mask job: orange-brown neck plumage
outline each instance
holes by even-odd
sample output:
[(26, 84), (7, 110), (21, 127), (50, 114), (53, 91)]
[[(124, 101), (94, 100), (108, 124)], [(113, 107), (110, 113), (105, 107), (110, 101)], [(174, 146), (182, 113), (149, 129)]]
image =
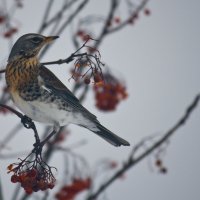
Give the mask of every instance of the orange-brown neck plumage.
[(39, 62), (36, 56), (31, 58), (24, 58), (16, 59), (8, 63), (6, 69), (6, 80), (8, 87), (10, 91), (17, 90), (28, 84), (31, 80), (32, 81), (37, 78), (39, 70)]

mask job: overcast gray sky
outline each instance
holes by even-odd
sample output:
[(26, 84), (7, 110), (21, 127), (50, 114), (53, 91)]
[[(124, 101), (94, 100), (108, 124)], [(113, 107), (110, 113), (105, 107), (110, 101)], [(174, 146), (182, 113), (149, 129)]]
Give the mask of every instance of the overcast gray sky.
[[(121, 103), (116, 112), (107, 114), (100, 112), (94, 107), (93, 94), (90, 93), (84, 105), (97, 116), (101, 123), (129, 141), (133, 145), (146, 136), (156, 133), (163, 133), (167, 130), (178, 120), (194, 97), (200, 90), (199, 68), (200, 58), (200, 28), (199, 24), (200, 14), (200, 0), (165, 0), (161, 1), (151, 0), (148, 5), (152, 12), (150, 17), (141, 16), (136, 24), (106, 38), (100, 48), (103, 60), (117, 71), (121, 72), (127, 84), (129, 96), (127, 100)], [(108, 198), (119, 200), (123, 199), (152, 200), (156, 199), (169, 200), (198, 200), (200, 196), (200, 177), (199, 173), (200, 165), (200, 159), (199, 155), (200, 147), (199, 143), (200, 139), (200, 108), (197, 108), (188, 122), (172, 138), (163, 161), (168, 169), (167, 175), (161, 175), (149, 169), (148, 158), (127, 172), (125, 180), (116, 181), (107, 191)], [(97, 161), (106, 157), (119, 161), (125, 161), (132, 147), (114, 148), (85, 129), (69, 126), (72, 133), (68, 142), (70, 145), (85, 138), (89, 143), (75, 151), (86, 157), (92, 166)], [(21, 23), (21, 28), (15, 39), (25, 33), (36, 32), (42, 9), (47, 1), (32, 0), (25, 0), (23, 9), (15, 16)], [(74, 51), (73, 50), (68, 32), (65, 32), (42, 60), (53, 60), (65, 57)], [(9, 145), (8, 152), (30, 149), (33, 142), (33, 134), (28, 129), (19, 133)], [(10, 195), (14, 185), (10, 183), (10, 176), (5, 173), (6, 166), (13, 161), (7, 160), (1, 162), (1, 180), (4, 186), (5, 200), (10, 199)], [(68, 82), (69, 74), (65, 73), (68, 66), (50, 66), (49, 68), (70, 88), (74, 81)], [(18, 123), (18, 119), (14, 116), (1, 117), (2, 136), (7, 134), (12, 126)], [(87, 12), (92, 13), (99, 12), (109, 6), (108, 1), (101, 1), (93, 0), (87, 8)], [(0, 48), (1, 52), (0, 61), (5, 62), (8, 52), (6, 43), (0, 38)], [(54, 156), (52, 164), (58, 168), (58, 177), (60, 176), (59, 168), (63, 167), (62, 156)], [(43, 125), (37, 124), (41, 131)], [(38, 8), (38, 15), (34, 10)]]

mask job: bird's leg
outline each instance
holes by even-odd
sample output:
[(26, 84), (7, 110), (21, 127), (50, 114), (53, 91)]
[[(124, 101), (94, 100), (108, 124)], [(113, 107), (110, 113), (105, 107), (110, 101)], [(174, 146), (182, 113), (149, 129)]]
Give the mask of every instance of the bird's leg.
[(35, 147), (32, 152), (38, 154), (36, 155), (41, 155), (43, 147), (49, 140), (52, 136), (53, 136), (59, 131), (60, 127), (57, 123), (55, 126), (54, 124), (54, 128), (53, 130), (44, 140), (40, 142), (40, 139), (38, 143), (36, 140), (36, 144), (35, 142), (34, 146)]
[(35, 145), (36, 144), (40, 143), (40, 139), (35, 125), (31, 118), (27, 117), (29, 116), (24, 115), (21, 119), (21, 123), (23, 124), (25, 128), (30, 129), (30, 128), (33, 129), (36, 142), (35, 141), (34, 147)]

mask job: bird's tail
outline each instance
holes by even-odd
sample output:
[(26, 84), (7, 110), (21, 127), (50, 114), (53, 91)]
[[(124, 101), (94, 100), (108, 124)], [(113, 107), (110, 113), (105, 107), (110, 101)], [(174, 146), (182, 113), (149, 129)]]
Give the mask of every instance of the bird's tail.
[(122, 146), (120, 145), (126, 146), (130, 146), (129, 142), (128, 142), (122, 138), (113, 133), (99, 123), (96, 123), (96, 129), (89, 129), (93, 132), (104, 139), (105, 140), (111, 144), (115, 146)]

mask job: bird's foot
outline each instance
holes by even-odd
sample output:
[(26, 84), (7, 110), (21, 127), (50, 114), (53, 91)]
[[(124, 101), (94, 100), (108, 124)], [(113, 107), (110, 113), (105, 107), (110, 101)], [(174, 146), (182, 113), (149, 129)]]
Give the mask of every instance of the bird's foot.
[(32, 128), (34, 123), (33, 124), (32, 119), (25, 115), (21, 118), (21, 123), (23, 124), (25, 128), (29, 129)]

